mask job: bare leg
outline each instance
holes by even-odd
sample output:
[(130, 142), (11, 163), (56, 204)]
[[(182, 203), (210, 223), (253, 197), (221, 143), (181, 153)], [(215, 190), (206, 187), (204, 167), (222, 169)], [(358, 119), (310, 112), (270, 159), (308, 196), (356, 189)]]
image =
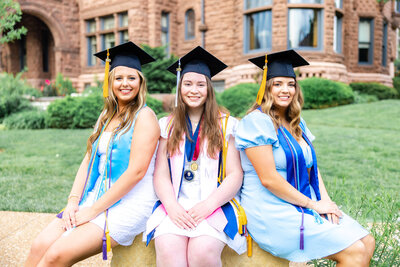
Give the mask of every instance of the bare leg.
[(188, 267), (187, 260), (187, 255), (188, 237), (179, 235), (169, 234), (165, 234), (159, 236), (155, 238), (156, 257), (157, 267), (167, 267), (171, 266), (176, 267)]
[(33, 242), (27, 259), (25, 265), (26, 267), (31, 266), (36, 266), (40, 261), (46, 252), (49, 247), (64, 233), (63, 222), (60, 218), (56, 218), (48, 224), (41, 233), (37, 236)]
[(359, 240), (354, 243), (345, 249), (335, 254), (331, 255), (325, 258), (338, 262), (337, 263), (337, 267), (346, 266), (356, 267), (358, 266), (362, 267), (364, 266), (368, 266), (368, 265), (365, 260), (365, 255), (367, 254), (367, 250), (365, 245), (364, 244), (361, 240)]
[(373, 236), (369, 234), (363, 238), (361, 240), (366, 248), (365, 261), (366, 266), (369, 266), (370, 261), (373, 255), (375, 248), (375, 240)]
[(188, 248), (188, 261), (190, 267), (218, 267), (222, 266), (221, 258), (221, 254), (224, 247), (225, 247), (225, 243), (213, 237), (204, 235), (198, 237), (190, 238)]
[[(89, 222), (76, 228), (67, 236), (62, 236), (58, 239), (49, 247), (44, 256), (39, 263), (38, 266), (70, 266), (79, 261), (85, 259), (102, 251), (102, 245), (103, 229), (94, 224)], [(117, 243), (111, 238), (111, 245), (116, 247)]]

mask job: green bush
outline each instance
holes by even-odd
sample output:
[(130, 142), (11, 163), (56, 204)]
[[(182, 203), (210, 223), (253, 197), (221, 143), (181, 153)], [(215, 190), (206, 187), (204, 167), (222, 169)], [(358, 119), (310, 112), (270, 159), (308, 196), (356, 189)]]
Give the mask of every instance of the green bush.
[(66, 77), (66, 78), (60, 73), (58, 73), (56, 77), (55, 83), (55, 87), (57, 88), (58, 95), (63, 95), (61, 96), (69, 95), (76, 92), (76, 90), (72, 85), (72, 83), (70, 79)]
[(146, 103), (157, 115), (164, 112), (163, 108), (163, 104), (162, 101), (160, 101), (152, 97), (148, 96), (147, 95)]
[(15, 77), (11, 74), (5, 73), (1, 73), (0, 76), (0, 120), (9, 115), (20, 111), (30, 109), (31, 107), (29, 101), (22, 96), (27, 94), (32, 95), (35, 89), (28, 85), (21, 77), (22, 73), (18, 73)]
[(165, 69), (175, 62), (178, 59), (172, 55), (168, 58), (165, 51), (165, 47), (155, 47), (153, 48), (147, 45), (143, 45), (143, 50), (149, 54), (157, 60), (148, 64), (143, 65), (142, 70), (143, 73), (146, 78), (148, 91), (150, 93), (171, 93), (172, 88), (176, 85), (176, 76)]
[(379, 100), (386, 99), (392, 99), (397, 97), (398, 96), (398, 92), (393, 88), (384, 85), (379, 83), (367, 83), (357, 82), (355, 83), (351, 83), (350, 85), (353, 90), (365, 94), (371, 95), (375, 95)]
[(400, 98), (400, 77), (398, 76), (397, 76), (393, 78), (393, 86), (394, 88), (397, 92), (397, 97)]
[(354, 94), (351, 88), (346, 84), (339, 82), (333, 81), (326, 79), (313, 77), (299, 81), (299, 84), (302, 90), (304, 97), (304, 109), (317, 109), (331, 107), (341, 105), (349, 104), (354, 102)]
[(357, 91), (355, 91), (354, 94), (355, 98), (354, 99), (354, 103), (359, 104), (364, 103), (368, 103), (375, 102), (379, 100), (375, 95), (361, 94)]
[(64, 129), (73, 128), (75, 108), (78, 104), (78, 98), (67, 97), (63, 99), (56, 100), (49, 105), (47, 109), (46, 125), (50, 128), (59, 128)]
[(93, 128), (103, 108), (104, 104), (102, 95), (97, 94), (93, 94), (86, 97), (77, 97), (76, 102), (73, 106), (73, 117), (72, 128)]
[(9, 129), (41, 129), (45, 128), (45, 122), (46, 112), (37, 110), (31, 110), (29, 111), (24, 111), (12, 114), (4, 119), (3, 124)]
[(247, 111), (256, 100), (256, 98), (259, 88), (259, 84), (249, 83), (242, 83), (244, 84), (239, 84), (229, 88), (221, 93), (217, 94), (216, 99), (217, 97), (217, 102), (221, 105), (225, 107), (229, 110), (231, 115), (237, 117), (241, 117), (245, 115)]

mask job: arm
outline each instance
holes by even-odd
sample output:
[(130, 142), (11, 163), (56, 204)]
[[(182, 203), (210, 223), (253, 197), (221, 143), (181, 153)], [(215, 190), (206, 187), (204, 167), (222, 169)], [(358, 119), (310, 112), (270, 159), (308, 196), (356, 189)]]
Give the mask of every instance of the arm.
[(243, 178), (243, 172), (241, 166), (239, 153), (236, 148), (234, 144), (234, 137), (230, 137), (228, 144), (228, 149), (226, 163), (226, 177), (218, 188), (205, 200), (200, 202), (193, 207), (189, 210), (189, 214), (194, 218), (197, 223), (199, 223), (217, 209), (232, 199), (233, 199), (236, 194), (240, 188), (242, 184)]
[(167, 154), (167, 139), (161, 137), (160, 140), (156, 159), (154, 177), (154, 188), (156, 193), (160, 200), (163, 204), (171, 220), (179, 227), (185, 229), (191, 229), (195, 228), (195, 222), (183, 208), (176, 199), (171, 180), (168, 163)]
[(64, 226), (67, 230), (75, 226), (76, 226), (76, 221), (75, 214), (79, 209), (79, 202), (84, 189), (86, 178), (86, 173), (88, 168), (89, 162), (89, 156), (90, 155), (86, 154), (80, 165), (78, 170), (69, 196), (67, 205), (64, 210), (62, 218), (64, 222)]
[(94, 203), (92, 207), (80, 210), (76, 215), (78, 225), (85, 223), (89, 221), (118, 201), (134, 187), (145, 175), (157, 145), (157, 141), (160, 135), (160, 131), (157, 120), (152, 110), (148, 108), (144, 108), (140, 113), (135, 123), (135, 128), (133, 133), (132, 140), (129, 164), (127, 169), (104, 195)]
[(262, 185), (278, 197), (292, 204), (307, 208), (313, 209), (319, 213), (319, 214), (334, 213), (340, 216), (340, 211), (337, 210), (336, 204), (326, 199), (321, 200), (317, 202), (312, 200), (297, 190), (284, 179), (276, 170), (272, 149), (272, 145), (266, 145), (264, 146), (258, 146), (249, 148), (245, 150), (246, 154), (256, 171)]

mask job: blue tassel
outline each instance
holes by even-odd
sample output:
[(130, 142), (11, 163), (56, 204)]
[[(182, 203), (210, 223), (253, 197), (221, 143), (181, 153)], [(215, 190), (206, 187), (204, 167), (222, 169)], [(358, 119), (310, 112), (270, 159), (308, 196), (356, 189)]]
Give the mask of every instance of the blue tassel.
[(107, 249), (106, 238), (104, 235), (102, 239), (103, 241), (102, 246), (103, 260), (107, 260)]

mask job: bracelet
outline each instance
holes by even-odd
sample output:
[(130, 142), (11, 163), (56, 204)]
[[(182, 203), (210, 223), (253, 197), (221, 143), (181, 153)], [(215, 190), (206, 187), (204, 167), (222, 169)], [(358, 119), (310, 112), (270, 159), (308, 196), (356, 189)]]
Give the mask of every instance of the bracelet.
[(68, 197), (68, 201), (73, 198), (76, 197), (77, 198), (81, 197), (77, 194), (70, 194)]

